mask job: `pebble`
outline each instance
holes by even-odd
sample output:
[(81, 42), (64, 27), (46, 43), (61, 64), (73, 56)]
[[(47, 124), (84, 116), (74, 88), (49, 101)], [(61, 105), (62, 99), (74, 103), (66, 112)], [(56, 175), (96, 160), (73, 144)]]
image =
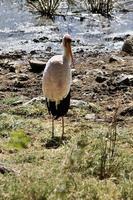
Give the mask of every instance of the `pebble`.
[(29, 63), (31, 67), (31, 71), (34, 72), (38, 73), (43, 71), (46, 65), (46, 62), (37, 60), (30, 60)]
[(95, 81), (99, 83), (104, 83), (102, 82), (106, 81), (106, 78), (103, 76), (97, 76), (95, 80)]
[(79, 100), (71, 99), (70, 103), (71, 107), (78, 107), (78, 108), (87, 106), (87, 102), (83, 101), (84, 100)]
[(96, 115), (93, 113), (91, 114), (86, 114), (85, 119), (88, 120), (95, 120), (96, 119)]
[(130, 106), (122, 110), (120, 114), (122, 116), (133, 116), (133, 105)]
[(18, 80), (21, 81), (25, 81), (29, 79), (29, 76), (26, 74), (19, 74)]
[(82, 84), (82, 81), (80, 79), (76, 78), (74, 79), (73, 80), (73, 84), (79, 86), (83, 85)]
[(110, 63), (115, 62), (120, 62), (120, 63), (125, 61), (122, 59), (122, 58), (115, 55), (112, 55), (109, 60)]
[(133, 86), (133, 75), (130, 75), (122, 74), (118, 76), (117, 77), (115, 81), (116, 84), (118, 85), (122, 85)]

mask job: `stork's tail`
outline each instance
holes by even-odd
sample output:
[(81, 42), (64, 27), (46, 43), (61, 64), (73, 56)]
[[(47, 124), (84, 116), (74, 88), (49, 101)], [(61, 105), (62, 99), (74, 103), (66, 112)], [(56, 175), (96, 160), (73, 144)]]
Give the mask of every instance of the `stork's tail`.
[(69, 108), (70, 104), (70, 91), (67, 96), (57, 104), (56, 103), (56, 102), (48, 100), (47, 98), (46, 101), (46, 102), (49, 113), (53, 115), (55, 118), (56, 119), (57, 119), (62, 116), (66, 115), (67, 112)]

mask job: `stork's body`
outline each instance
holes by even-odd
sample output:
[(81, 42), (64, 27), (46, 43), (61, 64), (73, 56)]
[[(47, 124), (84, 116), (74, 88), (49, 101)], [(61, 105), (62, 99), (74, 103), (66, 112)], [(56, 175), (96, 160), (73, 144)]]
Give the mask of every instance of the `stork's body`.
[(60, 55), (54, 56), (50, 59), (49, 60), (46, 65), (43, 76), (43, 81), (42, 86), (43, 92), (46, 98), (46, 101), (49, 112), (52, 116), (52, 137), (54, 137), (54, 119), (56, 119), (60, 117), (62, 117), (62, 136), (63, 138), (64, 130), (64, 121), (63, 116), (67, 113), (70, 103), (70, 89), (72, 76), (71, 75), (71, 68), (70, 66), (72, 62), (71, 42), (71, 39), (69, 35), (65, 35), (63, 39), (63, 43), (64, 51), (63, 55)]

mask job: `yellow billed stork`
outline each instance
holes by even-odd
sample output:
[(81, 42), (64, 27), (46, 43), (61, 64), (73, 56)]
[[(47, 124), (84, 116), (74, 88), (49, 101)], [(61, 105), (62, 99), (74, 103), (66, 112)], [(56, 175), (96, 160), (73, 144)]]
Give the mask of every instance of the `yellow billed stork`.
[(64, 49), (63, 55), (56, 55), (49, 59), (44, 70), (42, 83), (42, 87), (43, 93), (46, 99), (46, 102), (48, 110), (52, 117), (52, 139), (54, 136), (54, 120), (59, 118), (60, 116), (62, 119), (62, 139), (64, 135), (64, 119), (63, 117), (67, 112), (69, 108), (70, 102), (70, 89), (72, 80), (71, 67), (72, 62), (73, 64), (73, 59), (71, 47), (71, 42), (72, 40), (70, 35), (69, 34), (65, 34), (62, 41), (63, 47), (63, 51)]

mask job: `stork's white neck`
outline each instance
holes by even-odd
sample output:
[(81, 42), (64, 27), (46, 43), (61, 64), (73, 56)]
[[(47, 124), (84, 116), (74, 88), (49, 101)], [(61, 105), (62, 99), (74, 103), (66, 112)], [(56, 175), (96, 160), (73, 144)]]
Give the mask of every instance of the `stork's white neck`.
[(72, 59), (70, 53), (66, 47), (64, 47), (63, 59), (63, 63), (69, 66), (71, 65), (72, 61)]

